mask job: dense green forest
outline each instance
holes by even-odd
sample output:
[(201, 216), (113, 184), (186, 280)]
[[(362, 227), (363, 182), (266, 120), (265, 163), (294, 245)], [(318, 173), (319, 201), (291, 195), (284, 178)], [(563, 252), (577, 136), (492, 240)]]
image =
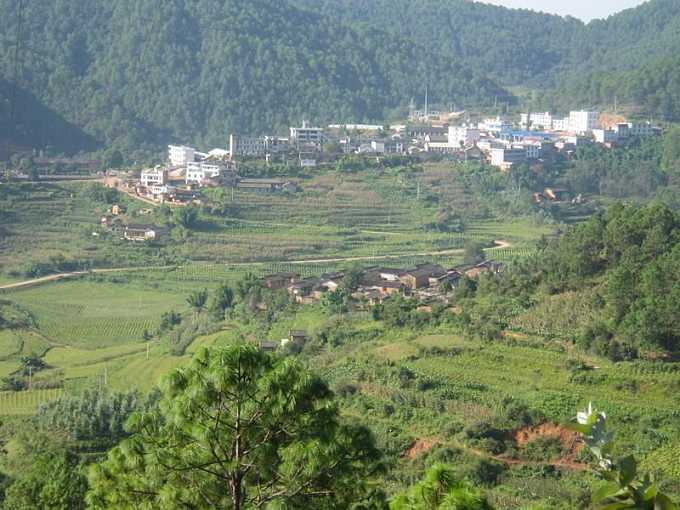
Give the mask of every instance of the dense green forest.
[(632, 69), (647, 61), (650, 57), (674, 55), (679, 46), (680, 5), (673, 0), (652, 0), (635, 9), (626, 10), (605, 20), (595, 20), (587, 25), (573, 18), (550, 15), (522, 9), (511, 9), (462, 0), (435, 1), (379, 0), (295, 0), (299, 5), (350, 21), (394, 30), (419, 44), (432, 45), (434, 41), (445, 53), (455, 56), (493, 76), (504, 84), (533, 84), (543, 87), (546, 83), (561, 77), (562, 72), (569, 74), (576, 71), (599, 69)]
[(571, 48), (565, 42), (571, 40), (583, 26), (582, 22), (572, 18), (567, 19), (526, 10), (516, 10), (464, 0), (450, 0), (446, 1), (428, 0), (413, 2), (406, 0), (295, 0), (297, 4), (319, 11), (330, 17), (340, 18), (351, 23), (359, 23), (374, 27), (380, 27), (408, 36), (414, 43), (437, 47), (446, 54), (455, 55), (474, 67), (495, 76), (505, 83), (516, 84), (547, 75), (568, 57)]
[[(332, 20), (292, 7), (284, 2), (196, 0), (99, 2), (27, 2), (23, 15), (20, 83), (46, 106), (100, 142), (124, 148), (159, 145), (173, 139), (223, 145), (230, 130), (253, 133), (278, 131), (305, 118), (315, 121), (382, 120), (395, 108), (404, 107), (429, 84), (433, 94), (468, 106), (492, 102), (497, 95), (508, 95), (501, 87), (443, 53), (381, 31), (339, 26)], [(8, 0), (0, 2), (3, 15), (0, 25), (0, 72), (6, 78), (11, 77), (19, 3)]]
[[(17, 2), (2, 0), (0, 27), (0, 135), (21, 147), (52, 147), (69, 152), (107, 145), (125, 149), (154, 149), (172, 139), (222, 146), (229, 130), (255, 133), (279, 131), (305, 118), (315, 121), (380, 121), (405, 111), (412, 98), (421, 97), (427, 84), (436, 103), (457, 108), (516, 102), (513, 96), (499, 84), (525, 86), (538, 92), (525, 97), (528, 106), (582, 107), (612, 104), (613, 99), (638, 105), (642, 113), (674, 121), (679, 117), (676, 51), (679, 47), (680, 5), (672, 0), (654, 0), (634, 9), (586, 25), (575, 19), (510, 9), (461, 0), (416, 2), (377, 0), (290, 0), (286, 2), (197, 0), (93, 2), (27, 1), (21, 14)], [(19, 40), (18, 67), (15, 63), (17, 35)], [(18, 86), (11, 85), (18, 71)]]
[(582, 75), (572, 75), (558, 86), (557, 92), (546, 92), (541, 98), (545, 107), (567, 109), (570, 104), (589, 104), (610, 105), (617, 103), (627, 108), (638, 109), (641, 116), (648, 116), (656, 120), (677, 121), (680, 117), (680, 58), (675, 55), (656, 58), (643, 63), (639, 68), (632, 70), (613, 71), (601, 70)]
[[(584, 351), (610, 357), (613, 361), (632, 360), (642, 356), (676, 356), (680, 349), (680, 332), (676, 319), (680, 314), (678, 277), (680, 273), (680, 216), (666, 205), (654, 203), (642, 207), (618, 203), (583, 223), (568, 229), (559, 237), (542, 243), (534, 256), (513, 267), (502, 275), (461, 287), (460, 294), (465, 320), (473, 330), (492, 338), (505, 328), (551, 336), (562, 327), (572, 341)], [(565, 301), (550, 312), (553, 316), (545, 317), (546, 323), (538, 327), (537, 317), (548, 310), (540, 309), (556, 297)], [(586, 308), (574, 318), (564, 319), (574, 295)]]
[[(350, 22), (389, 29), (408, 36), (415, 43), (425, 45), (435, 43), (446, 54), (457, 58), (492, 77), (502, 84), (527, 86), (540, 92), (528, 98), (527, 106), (537, 108), (556, 108), (564, 111), (578, 107), (611, 106), (616, 100), (640, 107), (642, 114), (668, 120), (680, 120), (677, 51), (680, 47), (680, 4), (673, 0), (653, 0), (633, 9), (626, 10), (605, 20), (596, 20), (586, 25), (578, 20), (524, 10), (514, 10), (462, 0), (410, 2), (406, 0), (374, 0), (367, 2), (355, 0), (295, 0), (298, 4)], [(446, 104), (448, 98), (437, 98)]]

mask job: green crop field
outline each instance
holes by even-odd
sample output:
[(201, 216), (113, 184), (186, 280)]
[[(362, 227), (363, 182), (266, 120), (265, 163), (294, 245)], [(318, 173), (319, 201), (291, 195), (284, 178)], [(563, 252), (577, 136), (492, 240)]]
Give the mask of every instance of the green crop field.
[[(375, 323), (375, 338), (358, 344), (351, 342), (311, 357), (308, 362), (337, 388), (353, 387), (352, 391), (343, 390), (343, 410), (369, 424), (382, 442), (382, 448), (399, 460), (400, 477), (391, 481), (397, 485), (404, 482), (402, 476), (429, 456), (453, 455), (458, 463), (474, 463), (480, 456), (492, 462), (508, 463), (500, 487), (491, 491), (498, 508), (524, 508), (532, 501), (548, 500), (559, 492), (564, 502), (575, 494), (583, 479), (578, 467), (559, 466), (560, 476), (536, 476), (538, 465), (523, 459), (523, 450), (510, 454), (496, 454), (469, 440), (463, 431), (474, 428), (479, 422), (502, 423), (506, 406), (521, 403), (542, 414), (550, 423), (563, 424), (591, 402), (607, 412), (617, 433), (617, 447), (622, 451), (635, 451), (650, 464), (656, 459), (664, 459), (663, 468), (666, 477), (672, 477), (675, 488), (680, 485), (680, 464), (671, 454), (680, 434), (677, 388), (680, 384), (680, 370), (664, 370), (650, 362), (615, 364), (603, 358), (572, 353), (568, 347), (558, 342), (547, 343), (526, 337), (508, 337), (503, 341), (492, 343), (466, 339), (459, 334), (435, 330), (428, 334), (403, 331), (383, 331), (379, 323)], [(575, 358), (595, 368), (585, 374), (575, 373), (569, 366)], [(428, 445), (416, 458), (405, 458), (406, 453), (413, 444)]]
[(21, 392), (0, 392), (0, 415), (8, 416), (15, 415), (32, 415), (40, 405), (58, 398), (65, 393), (60, 389), (47, 389), (45, 390), (36, 390)]
[[(229, 214), (222, 216), (203, 211), (197, 225), (183, 238), (166, 237), (161, 244), (127, 243), (114, 236), (92, 236), (110, 206), (93, 199), (91, 184), (73, 183), (11, 184), (0, 189), (0, 207), (11, 214), (0, 217), (0, 285), (29, 278), (28, 270), (57, 256), (75, 268), (107, 267), (130, 268), (129, 272), (101, 273), (27, 289), (10, 291), (4, 295), (30, 318), (30, 327), (0, 332), (0, 376), (9, 377), (21, 370), (20, 360), (27, 356), (42, 357), (48, 367), (35, 376), (34, 384), (58, 384), (70, 390), (100, 383), (105, 377), (108, 384), (118, 388), (135, 387), (149, 389), (158, 381), (158, 375), (181, 360), (168, 355), (166, 346), (153, 344), (148, 351), (142, 336), (158, 329), (161, 315), (171, 310), (187, 313), (186, 297), (195, 290), (216, 288), (222, 282), (232, 286), (248, 272), (259, 276), (286, 271), (309, 277), (356, 265), (384, 264), (394, 266), (408, 266), (431, 261), (448, 267), (461, 264), (464, 245), (470, 239), (491, 246), (496, 239), (510, 244), (485, 250), (488, 256), (500, 260), (529, 255), (534, 241), (554, 229), (522, 216), (494, 219), (486, 211), (464, 222), (463, 232), (442, 232), (428, 227), (442, 204), (461, 211), (480, 204), (447, 164), (434, 164), (413, 173), (396, 170), (347, 174), (324, 170), (299, 181), (301, 191), (293, 194), (264, 194), (236, 192), (229, 199)], [(160, 208), (145, 212), (150, 206), (123, 195), (119, 201), (129, 209), (122, 222), (166, 223)], [(315, 312), (303, 320), (304, 315), (275, 325), (266, 337), (277, 341), (295, 326), (311, 328), (317, 319)], [(258, 334), (241, 328), (218, 335), (223, 342)], [(188, 344), (187, 353), (192, 354), (205, 340)]]
[(103, 285), (86, 281), (67, 281), (16, 292), (11, 295), (12, 300), (27, 310), (34, 318), (40, 331), (56, 344), (82, 347), (86, 349), (95, 349), (112, 346), (133, 340), (141, 340), (145, 329), (151, 330), (157, 327), (161, 313), (175, 307), (183, 306), (184, 296), (173, 293), (142, 289), (115, 283)]
[[(109, 206), (92, 198), (91, 183), (38, 184), (14, 184), (0, 188), (0, 210), (12, 211), (0, 217), (0, 285), (20, 279), (42, 265), (54, 265), (55, 258), (60, 258), (64, 267), (133, 267), (198, 264), (257, 263), (284, 263), (288, 261), (359, 257), (363, 259), (396, 256), (404, 257), (462, 249), (467, 239), (489, 244), (498, 239), (509, 241), (514, 247), (522, 247), (553, 231), (553, 227), (543, 225), (528, 217), (492, 215), (481, 199), (456, 180), (456, 174), (449, 164), (425, 165), (420, 173), (367, 171), (349, 175), (321, 169), (316, 176), (300, 179), (299, 193), (264, 194), (237, 192), (227, 198), (225, 215), (212, 214), (204, 210), (198, 223), (181, 239), (167, 234), (160, 244), (130, 243), (122, 241), (119, 235), (100, 232), (100, 218), (108, 213)], [(148, 214), (149, 205), (122, 194), (119, 200), (129, 209), (121, 222), (168, 224), (168, 218), (158, 207)], [(441, 232), (430, 227), (442, 206), (454, 214), (467, 215), (462, 232)]]

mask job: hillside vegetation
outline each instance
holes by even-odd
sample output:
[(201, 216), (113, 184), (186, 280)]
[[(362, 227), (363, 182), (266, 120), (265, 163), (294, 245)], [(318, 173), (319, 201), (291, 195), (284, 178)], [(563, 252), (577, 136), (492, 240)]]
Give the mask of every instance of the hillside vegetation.
[(570, 103), (609, 105), (616, 103), (625, 107), (634, 107), (640, 115), (645, 115), (658, 120), (676, 121), (680, 119), (680, 58), (676, 56), (665, 56), (645, 61), (638, 69), (608, 72), (606, 69), (593, 71), (585, 75), (574, 74), (562, 83), (553, 97), (549, 92), (544, 95), (545, 107), (558, 106), (566, 109)]
[[(25, 3), (20, 33), (18, 2), (1, 0), (0, 31), (0, 136), (18, 147), (52, 147), (68, 152), (105, 146), (126, 149), (155, 150), (172, 139), (223, 146), (230, 130), (246, 133), (280, 132), (305, 118), (321, 123), (328, 121), (380, 121), (404, 113), (412, 99), (422, 97), (426, 85), (435, 103), (456, 109), (516, 103), (516, 99), (499, 83), (537, 91), (523, 98), (527, 107), (572, 108), (632, 103), (641, 114), (678, 120), (677, 51), (680, 47), (680, 6), (673, 0), (654, 0), (609, 18), (584, 24), (579, 20), (458, 0), (446, 2), (425, 1), (289, 0), (282, 2), (197, 0), (93, 2), (77, 3), (37, 1)], [(16, 35), (20, 35), (19, 67), (14, 67)], [(19, 71), (17, 87), (10, 85)], [(20, 108), (10, 107), (15, 99)]]
[[(48, 107), (102, 143), (123, 147), (156, 146), (174, 139), (188, 139), (223, 146), (230, 131), (253, 133), (278, 131), (305, 118), (321, 122), (332, 120), (382, 120), (393, 108), (402, 107), (429, 82), (433, 94), (468, 105), (493, 102), (495, 95), (508, 95), (503, 89), (454, 58), (447, 56), (428, 45), (422, 46), (380, 30), (342, 27), (334, 21), (280, 2), (234, 0), (106, 1), (98, 0), (89, 2), (28, 2), (23, 13), (21, 84)], [(0, 30), (0, 76), (10, 79), (19, 3), (5, 0), (0, 3), (3, 14)]]
[[(407, 0), (294, 0), (300, 5), (346, 21), (407, 35), (417, 45), (435, 44), (444, 54), (454, 57), (507, 85), (520, 85), (538, 90), (541, 101), (530, 100), (528, 106), (539, 108), (557, 107), (566, 110), (582, 107), (612, 106), (617, 96), (619, 104), (631, 103), (642, 109), (642, 113), (670, 120), (678, 120), (677, 51), (680, 47), (680, 4), (673, 0), (653, 0), (605, 19), (585, 24), (573, 18), (549, 15), (526, 10), (515, 10), (462, 0), (411, 2)], [(436, 97), (438, 101), (449, 104), (448, 97)]]
[(293, 0), (298, 4), (350, 22), (358, 22), (404, 34), (417, 44), (431, 44), (435, 41), (444, 53), (455, 56), (508, 84), (529, 83), (539, 84), (557, 77), (556, 72), (589, 69), (633, 69), (651, 57), (660, 56), (672, 56), (680, 45), (677, 29), (680, 24), (680, 6), (673, 0), (652, 0), (634, 9), (629, 9), (605, 19), (586, 24), (574, 18), (545, 14), (523, 9), (512, 9), (463, 0), (411, 2), (407, 0)]

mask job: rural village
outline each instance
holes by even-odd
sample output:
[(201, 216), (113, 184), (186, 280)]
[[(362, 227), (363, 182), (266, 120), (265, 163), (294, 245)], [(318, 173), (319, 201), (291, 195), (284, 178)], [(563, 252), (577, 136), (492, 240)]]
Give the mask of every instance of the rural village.
[[(256, 193), (295, 193), (300, 186), (296, 177), (254, 178), (238, 176), (240, 162), (263, 161), (266, 165), (275, 164), (306, 170), (340, 163), (347, 157), (374, 158), (378, 161), (384, 158), (407, 155), (424, 160), (434, 157), (443, 157), (457, 161), (478, 161), (506, 172), (519, 165), (552, 165), (558, 157), (571, 158), (579, 146), (599, 144), (608, 148), (624, 145), (638, 138), (662, 135), (662, 130), (649, 122), (633, 123), (620, 116), (603, 115), (595, 111), (573, 111), (562, 117), (546, 112), (524, 114), (514, 121), (502, 116), (484, 119), (477, 123), (466, 121), (467, 113), (431, 111), (427, 109), (411, 111), (408, 123), (396, 125), (332, 124), (325, 128), (310, 126), (304, 121), (300, 127), (289, 127), (289, 137), (229, 135), (227, 149), (215, 148), (206, 153), (185, 145), (169, 145), (167, 163), (135, 173), (110, 172), (106, 182), (135, 198), (147, 201), (151, 204), (165, 204), (171, 206), (200, 205), (206, 201), (201, 188), (221, 188)], [(123, 226), (122, 236), (129, 241), (156, 241), (163, 235), (163, 229), (153, 225), (132, 224)], [(580, 204), (582, 196), (571, 196), (568, 189), (550, 187), (533, 195), (537, 203), (570, 201)], [(120, 213), (120, 209), (114, 206), (109, 217), (102, 218), (102, 226), (108, 226)]]

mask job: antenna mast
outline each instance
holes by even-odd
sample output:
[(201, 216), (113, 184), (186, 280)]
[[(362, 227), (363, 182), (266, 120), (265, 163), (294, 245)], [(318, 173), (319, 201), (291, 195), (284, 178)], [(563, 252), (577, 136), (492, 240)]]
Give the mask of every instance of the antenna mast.
[(428, 93), (428, 87), (426, 84), (425, 97), (425, 116), (426, 120), (429, 119), (429, 112)]

